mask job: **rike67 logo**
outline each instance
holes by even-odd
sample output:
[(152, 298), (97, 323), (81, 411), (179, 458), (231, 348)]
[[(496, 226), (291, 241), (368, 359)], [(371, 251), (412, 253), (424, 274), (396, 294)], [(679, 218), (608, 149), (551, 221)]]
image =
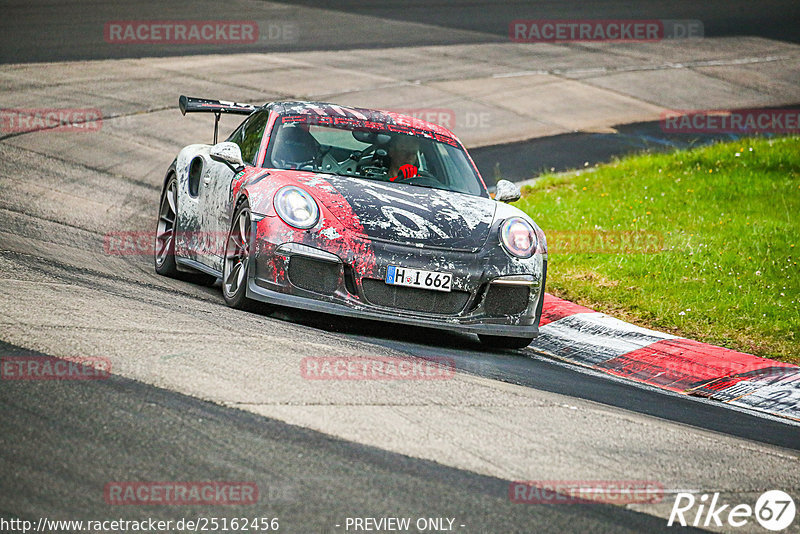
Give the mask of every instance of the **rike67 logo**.
[(792, 525), (796, 514), (796, 506), (791, 496), (781, 490), (770, 490), (762, 494), (757, 500), (754, 507), (747, 504), (740, 504), (733, 506), (719, 502), (720, 493), (702, 494), (698, 499), (691, 493), (678, 492), (668, 522), (668, 526), (675, 525), (701, 527), (741, 527), (746, 525), (754, 518), (762, 527), (771, 531), (778, 531), (783, 530)]

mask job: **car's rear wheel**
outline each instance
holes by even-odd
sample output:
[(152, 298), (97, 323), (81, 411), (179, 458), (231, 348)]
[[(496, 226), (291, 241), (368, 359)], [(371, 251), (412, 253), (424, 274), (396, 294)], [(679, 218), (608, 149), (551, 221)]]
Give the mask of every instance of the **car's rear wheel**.
[(245, 199), (236, 210), (226, 241), (224, 259), (222, 285), (223, 296), (227, 304), (234, 308), (252, 310), (255, 306), (255, 302), (246, 296), (249, 261), (250, 257), (251, 225), (251, 214), (248, 203)]
[(520, 349), (528, 346), (533, 341), (534, 337), (514, 337), (479, 334), (478, 336), (481, 342), (488, 347), (498, 349)]

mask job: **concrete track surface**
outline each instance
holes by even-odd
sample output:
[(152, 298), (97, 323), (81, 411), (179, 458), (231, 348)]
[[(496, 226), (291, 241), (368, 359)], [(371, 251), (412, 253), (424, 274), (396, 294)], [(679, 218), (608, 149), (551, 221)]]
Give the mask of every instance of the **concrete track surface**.
[[(176, 106), (179, 93), (260, 103), (279, 98), (316, 98), (366, 106), (453, 110), (456, 132), (472, 147), (580, 131), (608, 131), (616, 124), (656, 120), (664, 109), (780, 106), (799, 101), (800, 46), (781, 41), (778, 4), (768, 4), (761, 15), (773, 21), (771, 36), (734, 36), (736, 24), (705, 24), (719, 35), (692, 42), (528, 46), (504, 42), (493, 11), (491, 27), (411, 21), (396, 12), (350, 12), (256, 2), (234, 4), (266, 19), (288, 13), (303, 32), (321, 26), (317, 50), (192, 50), (104, 48), (95, 31), (107, 19), (205, 19), (222, 16), (218, 3), (200, 3), (192, 7), (95, 4), (69, 8), (8, 5), (17, 19), (4, 18), (3, 60), (20, 62), (0, 67), (3, 108), (97, 108), (104, 117), (100, 131), (7, 133), (0, 139), (0, 346), (3, 355), (99, 356), (112, 361), (112, 379), (88, 382), (0, 382), (0, 517), (83, 519), (210, 516), (278, 516), (285, 532), (343, 532), (346, 517), (451, 517), (460, 532), (664, 531), (676, 491), (719, 492), (722, 503), (752, 503), (766, 489), (783, 489), (800, 502), (800, 426), (591, 375), (530, 352), (487, 353), (473, 337), (334, 318), (282, 309), (248, 313), (227, 309), (217, 288), (201, 287), (155, 275), (147, 249), (132, 255), (109, 254), (104, 237), (113, 232), (152, 232), (163, 173), (182, 145), (211, 140), (210, 117), (181, 117)], [(109, 481), (247, 480), (259, 483), (261, 501), (252, 507), (109, 506), (102, 491)], [(459, 370), (449, 381), (312, 381), (301, 378), (301, 359), (314, 356), (402, 356), (453, 357)], [(512, 480), (610, 481), (651, 480), (665, 487), (661, 502), (626, 506), (511, 504), (507, 492)], [(36, 46), (9, 46), (9, 30), (48, 22), (54, 27)], [(48, 14), (85, 21), (72, 41)], [(508, 18), (536, 18), (507, 3)], [(735, 532), (764, 532), (754, 520)], [(668, 11), (653, 17), (700, 18)], [(230, 131), (236, 120), (223, 120), (222, 132)], [(86, 57), (119, 59), (68, 62)], [(65, 43), (62, 51), (47, 39)]]

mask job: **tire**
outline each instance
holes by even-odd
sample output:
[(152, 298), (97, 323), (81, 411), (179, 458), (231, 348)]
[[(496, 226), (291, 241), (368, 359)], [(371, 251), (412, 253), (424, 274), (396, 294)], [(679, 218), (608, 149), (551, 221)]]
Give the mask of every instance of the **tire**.
[(534, 337), (526, 337), (522, 338), (518, 337), (496, 336), (492, 335), (478, 334), (481, 343), (488, 347), (496, 349), (504, 349), (508, 350), (515, 349), (521, 349), (526, 347), (533, 341)]
[(226, 238), (223, 265), (222, 290), (224, 299), (229, 306), (236, 309), (253, 311), (256, 307), (256, 302), (246, 296), (248, 272), (250, 256), (251, 224), (251, 217), (248, 201), (244, 200), (237, 209), (232, 220), (231, 227)]
[(175, 236), (177, 219), (178, 191), (177, 180), (173, 174), (165, 187), (160, 202), (154, 249), (154, 266), (157, 274), (189, 282), (212, 286), (216, 282), (216, 277), (201, 272), (183, 272), (178, 270), (175, 258)]
[(177, 181), (173, 174), (163, 191), (160, 201), (154, 251), (154, 257), (155, 271), (160, 275), (174, 278), (178, 278), (180, 273), (177, 269), (175, 258), (175, 231), (177, 219)]

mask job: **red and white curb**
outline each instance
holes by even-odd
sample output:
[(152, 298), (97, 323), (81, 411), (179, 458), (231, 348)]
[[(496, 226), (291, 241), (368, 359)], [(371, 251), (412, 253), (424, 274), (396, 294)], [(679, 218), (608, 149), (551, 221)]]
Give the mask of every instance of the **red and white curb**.
[(800, 367), (678, 337), (633, 325), (568, 301), (546, 294), (540, 326), (540, 335), (529, 347), (557, 358), (611, 374), (683, 394), (699, 396), (800, 421)]

